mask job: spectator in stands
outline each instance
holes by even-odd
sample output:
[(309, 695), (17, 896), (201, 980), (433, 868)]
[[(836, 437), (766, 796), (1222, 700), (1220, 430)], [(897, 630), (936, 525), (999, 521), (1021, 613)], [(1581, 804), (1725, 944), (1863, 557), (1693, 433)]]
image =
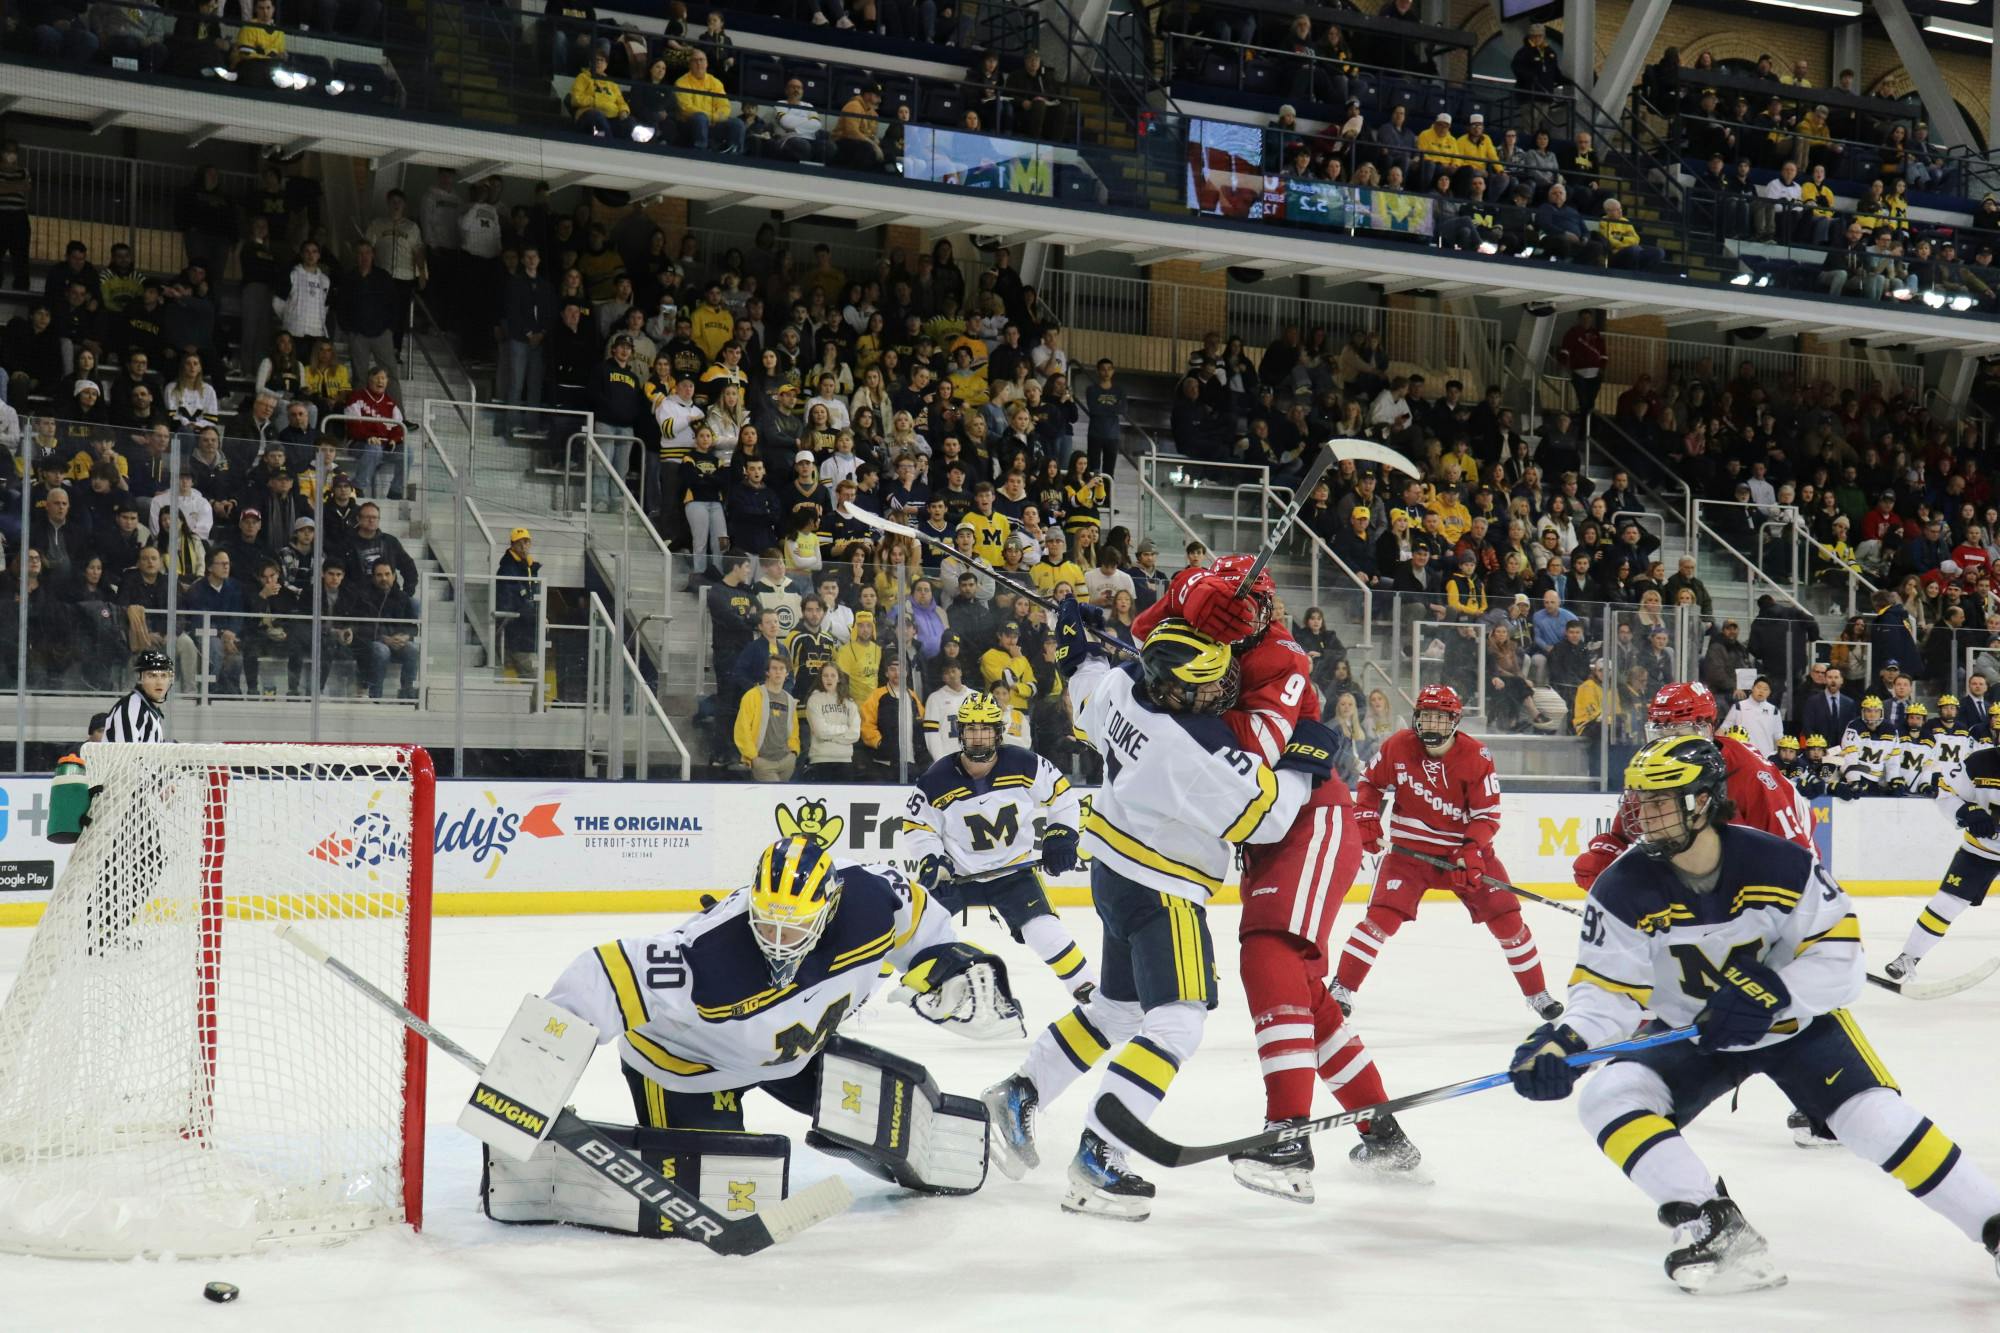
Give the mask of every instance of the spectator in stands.
[(1753, 236), (1759, 240), (1775, 240), (1781, 243), (1789, 243), (1793, 237), (1795, 225), (1802, 217), (1803, 190), (1798, 180), (1798, 164), (1789, 158), (1780, 166), (1778, 174), (1757, 188), (1758, 201), (1754, 210)]
[(249, 607), (243, 586), (231, 577), (231, 556), (229, 550), (217, 548), (208, 552), (205, 577), (194, 582), (184, 595), (180, 635), (176, 650), (179, 676), (187, 688), (199, 690), (208, 673), (203, 664), (213, 667), (217, 693), (241, 693), (244, 674), (242, 639), (245, 627), (242, 617)]
[(753, 780), (761, 782), (788, 782), (796, 766), (799, 749), (798, 703), (787, 683), (789, 665), (781, 653), (772, 653), (767, 660), (762, 681), (744, 693), (738, 706), (733, 732), (738, 755), (749, 768)]
[(825, 127), (819, 111), (805, 99), (803, 83), (798, 78), (789, 78), (785, 84), (784, 95), (775, 108), (775, 133), (772, 143), (773, 155), (795, 162), (823, 160), (825, 149)]
[(882, 94), (880, 86), (872, 84), (861, 89), (843, 107), (832, 135), (836, 165), (862, 170), (881, 170), (885, 160), (882, 145), (877, 142), (882, 126), (879, 116)]
[(1624, 218), (1622, 202), (1615, 198), (1606, 198), (1602, 205), (1603, 215), (1596, 238), (1604, 244), (1609, 266), (1649, 271), (1665, 261), (1665, 252), (1660, 247), (1643, 242), (1637, 229)]
[(359, 452), (354, 477), (359, 490), (393, 499), (402, 498), (406, 457), (404, 419), (397, 400), (389, 391), (389, 372), (379, 364), (370, 370), (362, 388), (355, 390), (341, 410), (347, 417), (347, 435)]
[(500, 558), (493, 596), (496, 615), (503, 618), (502, 643), (508, 666), (519, 678), (532, 679), (541, 639), (539, 600), (540, 563), (531, 557), (532, 537), (527, 528), (514, 528), (510, 534), (509, 546)]
[(623, 481), (629, 473), (632, 451), (642, 428), (650, 431), (653, 419), (644, 393), (644, 371), (633, 363), (633, 340), (622, 334), (613, 337), (609, 357), (600, 363), (594, 375), (591, 392), (591, 406), (596, 415), (596, 429), (607, 465), (593, 466), (593, 503), (600, 512), (612, 512), (615, 507), (616, 482)]
[(297, 262), (290, 272), (288, 289), (280, 316), (280, 326), (295, 339), (324, 339), (327, 335), (327, 315), (333, 280), (322, 268), (320, 247), (315, 241), (307, 240), (299, 247)]
[(1510, 62), (1525, 128), (1532, 133), (1540, 130), (1552, 113), (1552, 103), (1563, 79), (1558, 55), (1547, 41), (1545, 26), (1538, 22), (1529, 24), (1525, 44), (1515, 52)]
[(600, 139), (615, 137), (621, 140), (631, 138), (634, 125), (631, 111), (620, 84), (609, 74), (609, 49), (601, 44), (591, 50), (588, 66), (577, 73), (567, 96), (573, 122), (591, 138)]
[(1016, 131), (1024, 138), (1042, 140), (1063, 140), (1068, 134), (1066, 110), (1055, 75), (1043, 67), (1039, 49), (1031, 45), (1023, 56), (1021, 65), (1009, 75), (1006, 86), (1013, 103)]
[(1880, 300), (1882, 280), (1872, 272), (1867, 235), (1858, 221), (1850, 219), (1847, 225), (1843, 244), (1831, 248), (1822, 262), (1817, 281), (1831, 296), (1838, 297), (1844, 294), (1850, 286), (1859, 286), (1868, 300)]
[(1587, 244), (1587, 236), (1581, 213), (1569, 205), (1566, 186), (1559, 181), (1550, 187), (1545, 202), (1536, 210), (1536, 226), (1539, 233), (1539, 248), (1546, 249), (1555, 260), (1572, 261), (1584, 258)]
[(1407, 127), (1408, 110), (1405, 105), (1399, 102), (1392, 107), (1387, 121), (1375, 128), (1374, 135), (1374, 164), (1378, 170), (1386, 172), (1391, 166), (1402, 166), (1406, 172), (1417, 162), (1418, 136)]
[(411, 598), (400, 586), (394, 562), (385, 558), (371, 563), (367, 585), (357, 590), (351, 599), (351, 612), (355, 620), (355, 653), (369, 698), (382, 699), (387, 670), (392, 661), (399, 666), (399, 700), (417, 699), (416, 683), (420, 661), (417, 637), (417, 612)]
[(707, 52), (697, 50), (690, 54), (688, 69), (675, 82), (680, 121), (691, 146), (704, 151), (712, 146), (723, 154), (743, 152), (745, 140), (745, 125), (733, 118), (728, 97), (722, 81), (710, 72)]
[(130, 60), (141, 71), (151, 73), (163, 68), (168, 59), (167, 40), (172, 34), (173, 18), (167, 11), (145, 4), (122, 5), (94, 2), (89, 8), (90, 21), (99, 39), (100, 51), (114, 60)]
[(272, 73), (282, 66), (287, 54), (285, 34), (276, 25), (273, 0), (252, 0), (250, 20), (239, 29), (232, 57), (232, 68), (237, 71), (239, 82), (268, 82)]
[(1571, 195), (1573, 206), (1585, 215), (1596, 215), (1603, 195), (1603, 182), (1599, 172), (1603, 164), (1595, 146), (1592, 134), (1586, 130), (1577, 130), (1567, 153), (1559, 156), (1565, 184)]

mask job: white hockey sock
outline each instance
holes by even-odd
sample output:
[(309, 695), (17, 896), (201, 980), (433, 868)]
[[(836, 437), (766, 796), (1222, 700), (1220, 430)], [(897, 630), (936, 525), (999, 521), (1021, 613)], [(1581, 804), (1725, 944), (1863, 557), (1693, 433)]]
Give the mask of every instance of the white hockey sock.
[(1094, 986), (1098, 980), (1097, 972), (1071, 934), (1056, 916), (1051, 914), (1033, 917), (1021, 926), (1022, 941), (1037, 954), (1071, 992), (1087, 982)]
[(1585, 1083), (1578, 1100), (1578, 1117), (1608, 1159), (1657, 1204), (1677, 1202), (1702, 1203), (1717, 1196), (1713, 1175), (1682, 1137), (1671, 1118), (1672, 1098), (1662, 1078), (1647, 1066), (1631, 1063), (1612, 1063)]
[(1139, 1032), (1144, 1014), (1136, 1002), (1109, 1000), (1099, 990), (1088, 1005), (1075, 1008), (1051, 1024), (1033, 1043), (1020, 1071), (1034, 1083), (1042, 1106), (1047, 1106), (1085, 1071), (1103, 1059), (1110, 1049)]
[[(1122, 1047), (1103, 1076), (1100, 1092), (1121, 1102), (1142, 1122), (1148, 1120), (1164, 1098), (1178, 1069), (1198, 1048), (1207, 1016), (1204, 1006), (1197, 1002), (1178, 1001), (1146, 1011), (1140, 1032)], [(1094, 1097), (1085, 1124), (1106, 1140), (1124, 1146), (1098, 1119)]]
[(1944, 892), (1937, 892), (1922, 910), (1910, 932), (1902, 950), (1912, 958), (1920, 961), (1943, 937), (1957, 917), (1973, 905), (1964, 899)]
[(2000, 1187), (1964, 1155), (1951, 1138), (1889, 1088), (1872, 1088), (1845, 1101), (1828, 1119), (1830, 1129), (1857, 1155), (1875, 1163), (1930, 1208), (1944, 1216), (1974, 1241), (1980, 1240), (1984, 1222), (2000, 1213)]

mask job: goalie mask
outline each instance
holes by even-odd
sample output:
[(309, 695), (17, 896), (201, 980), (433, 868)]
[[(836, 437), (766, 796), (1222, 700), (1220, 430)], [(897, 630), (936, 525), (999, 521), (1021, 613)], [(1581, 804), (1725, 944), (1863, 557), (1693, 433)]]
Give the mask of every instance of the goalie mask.
[(961, 751), (967, 759), (979, 762), (991, 761), (997, 753), (1005, 720), (1003, 711), (998, 703), (989, 693), (976, 692), (967, 696), (960, 704), (955, 714)]
[(1139, 656), (1149, 699), (1157, 707), (1171, 713), (1220, 714), (1235, 704), (1240, 688), (1240, 667), (1229, 646), (1208, 638), (1183, 620), (1162, 620), (1148, 636)]
[(1463, 706), (1456, 690), (1444, 685), (1433, 685), (1422, 688), (1417, 698), (1412, 727), (1428, 753), (1442, 755), (1450, 745), (1459, 727)]
[(1719, 747), (1701, 736), (1670, 736), (1648, 742), (1634, 756), (1626, 768), (1620, 817), (1625, 835), (1647, 855), (1659, 859), (1670, 858), (1690, 848), (1701, 830), (1727, 823), (1735, 811), (1727, 795), (1727, 769)]
[(757, 943), (769, 963), (775, 987), (790, 985), (801, 965), (823, 936), (839, 903), (840, 883), (829, 851), (813, 839), (800, 835), (774, 842), (761, 854), (750, 890), (749, 921)]

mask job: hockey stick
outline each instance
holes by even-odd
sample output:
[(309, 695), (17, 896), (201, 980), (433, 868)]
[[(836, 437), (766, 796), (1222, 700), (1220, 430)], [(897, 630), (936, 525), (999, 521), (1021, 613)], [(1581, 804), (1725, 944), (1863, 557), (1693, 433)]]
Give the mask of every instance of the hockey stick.
[[(946, 554), (963, 561), (969, 557), (951, 545), (911, 527), (881, 517), (850, 503), (847, 508), (837, 511), (843, 516), (866, 527), (894, 535), (907, 537), (940, 550)], [(1015, 579), (1006, 572), (975, 556), (969, 558), (972, 563), (1000, 584), (1025, 597), (1054, 615), (1059, 614), (1059, 604), (1034, 588)], [(1086, 623), (1082, 628), (1106, 648), (1129, 655), (1135, 651), (1131, 646), (1108, 636)]]
[[(547, 1137), (618, 1189), (673, 1220), (682, 1233), (720, 1254), (751, 1254), (787, 1240), (811, 1226), (844, 1212), (853, 1202), (849, 1189), (838, 1177), (829, 1178), (777, 1203), (760, 1203), (754, 1216), (731, 1222), (623, 1148), (611, 1143), (571, 1110), (564, 1107)], [(320, 947), (292, 923), (278, 927), (278, 936), (346, 982), (432, 1045), (477, 1074), (484, 1074), (486, 1063)]]
[[(1439, 1103), (1507, 1084), (1511, 1073), (1503, 1071), (1354, 1109), (1224, 1143), (1205, 1145), (1177, 1145), (1146, 1126), (1121, 1102), (1106, 1094), (1096, 1102), (1097, 1115), (1109, 1132), (1139, 1154), (1166, 1167), (1178, 1168), (1270, 1146), (1363, 1120)], [(1697, 1028), (1689, 1026), (1638, 1037), (1565, 1057), (1567, 1065), (1580, 1068), (1619, 1056), (1688, 1039), (1696, 1034)]]
[(1943, 998), (1970, 989), (2000, 971), (2000, 957), (1990, 959), (1955, 978), (1933, 982), (1909, 981), (1898, 982), (1872, 973), (1866, 975), (1867, 982), (1912, 1000), (1922, 1001)]
[(1293, 499), (1266, 536), (1251, 567), (1239, 582), (1235, 596), (1246, 596), (1260, 573), (1267, 567), (1315, 488), (1335, 461), (1373, 461), (1386, 468), (1402, 471), (1413, 477), (1421, 478), (1421, 473), (1409, 459), (1384, 445), (1364, 439), (1340, 437), (1325, 442), (1294, 487)]
[[(1583, 916), (1582, 910), (1564, 902), (1519, 887), (1490, 875), (1481, 874), (1481, 879), (1490, 886), (1506, 891), (1523, 899), (1549, 906), (1576, 916)], [(1453, 863), (1443, 858), (1398, 847), (1393, 853), (1444, 870), (1456, 871), (1458, 867)]]

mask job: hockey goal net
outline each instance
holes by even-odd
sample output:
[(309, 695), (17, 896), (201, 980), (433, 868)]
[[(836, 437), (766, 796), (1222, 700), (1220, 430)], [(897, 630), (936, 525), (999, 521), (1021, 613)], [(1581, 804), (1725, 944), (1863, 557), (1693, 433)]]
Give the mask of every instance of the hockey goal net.
[(384, 1222), (421, 1223), (424, 1045), (354, 991), (276, 938), (277, 922), (305, 921), (314, 940), (421, 1015), (427, 1012), (433, 776), (428, 754), (412, 746), (272, 744), (93, 744), (82, 751), (88, 782), (101, 789), (0, 1014), (0, 1250), (70, 1257), (233, 1254), (281, 1242), (335, 1241)]

